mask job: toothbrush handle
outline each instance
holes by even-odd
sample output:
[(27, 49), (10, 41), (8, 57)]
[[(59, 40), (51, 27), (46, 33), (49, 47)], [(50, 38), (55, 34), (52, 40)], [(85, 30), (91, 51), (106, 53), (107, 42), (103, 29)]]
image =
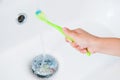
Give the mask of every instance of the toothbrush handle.
[(87, 52), (86, 53), (87, 56), (91, 56), (91, 54), (86, 47)]
[(59, 26), (47, 20), (46, 22), (45, 20), (46, 23), (56, 29), (63, 34), (64, 34), (64, 33), (61, 26)]
[(74, 41), (71, 37), (66, 35), (63, 30), (62, 27), (55, 24), (47, 20), (46, 23), (51, 26), (55, 28), (56, 29), (68, 39), (72, 42), (74, 42)]

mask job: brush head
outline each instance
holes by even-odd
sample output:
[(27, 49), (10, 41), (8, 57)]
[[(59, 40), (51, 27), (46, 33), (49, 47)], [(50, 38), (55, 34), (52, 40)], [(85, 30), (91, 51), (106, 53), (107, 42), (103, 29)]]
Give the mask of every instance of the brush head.
[(41, 10), (37, 10), (36, 13), (36, 15), (38, 15), (42, 13), (42, 11)]
[(39, 10), (37, 10), (35, 14), (36, 14), (36, 17), (40, 20), (45, 21), (43, 22), (47, 21), (46, 15), (45, 15), (43, 11)]

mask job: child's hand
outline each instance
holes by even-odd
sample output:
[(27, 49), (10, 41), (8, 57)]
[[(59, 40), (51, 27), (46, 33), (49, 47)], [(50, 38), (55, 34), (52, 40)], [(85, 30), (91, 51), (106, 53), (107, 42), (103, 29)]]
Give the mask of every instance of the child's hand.
[(95, 36), (90, 34), (87, 32), (79, 28), (77, 29), (71, 30), (67, 28), (63, 28), (64, 33), (72, 38), (73, 38), (74, 42), (72, 42), (67, 39), (65, 40), (70, 43), (74, 48), (83, 53), (86, 53), (88, 48), (88, 51), (92, 52), (90, 53), (95, 53), (96, 51), (95, 50), (96, 42), (98, 38), (98, 37)]
[(67, 39), (65, 40), (70, 43), (74, 48), (83, 53), (86, 53), (87, 51), (87, 50), (92, 53), (98, 52), (112, 55), (119, 56), (120, 56), (120, 38), (106, 37), (98, 37), (88, 33), (88, 32), (85, 31), (79, 28), (77, 29), (71, 30), (67, 28), (63, 28), (64, 33), (68, 36), (72, 38), (74, 41), (75, 42), (72, 42)]

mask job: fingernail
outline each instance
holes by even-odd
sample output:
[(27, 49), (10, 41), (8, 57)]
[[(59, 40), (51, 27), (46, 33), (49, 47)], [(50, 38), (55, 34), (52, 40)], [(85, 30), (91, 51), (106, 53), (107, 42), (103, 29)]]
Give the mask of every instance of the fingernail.
[(67, 39), (66, 42), (69, 42)]
[(67, 40), (70, 42), (68, 43), (73, 43), (73, 41), (71, 40)]

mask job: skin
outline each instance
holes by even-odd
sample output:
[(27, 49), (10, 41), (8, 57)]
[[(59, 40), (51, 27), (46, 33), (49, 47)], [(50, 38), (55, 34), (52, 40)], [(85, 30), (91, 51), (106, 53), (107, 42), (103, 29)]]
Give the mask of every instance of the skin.
[(80, 28), (79, 28), (72, 30), (71, 30), (67, 28), (63, 28), (64, 33), (74, 39), (74, 42), (72, 42), (67, 39), (66, 40), (67, 42), (71, 44), (72, 47), (84, 54), (85, 52), (86, 54), (86, 49), (92, 53), (96, 53), (97, 52), (107, 54), (116, 56), (120, 56), (120, 38), (105, 37), (99, 37), (91, 34)]

